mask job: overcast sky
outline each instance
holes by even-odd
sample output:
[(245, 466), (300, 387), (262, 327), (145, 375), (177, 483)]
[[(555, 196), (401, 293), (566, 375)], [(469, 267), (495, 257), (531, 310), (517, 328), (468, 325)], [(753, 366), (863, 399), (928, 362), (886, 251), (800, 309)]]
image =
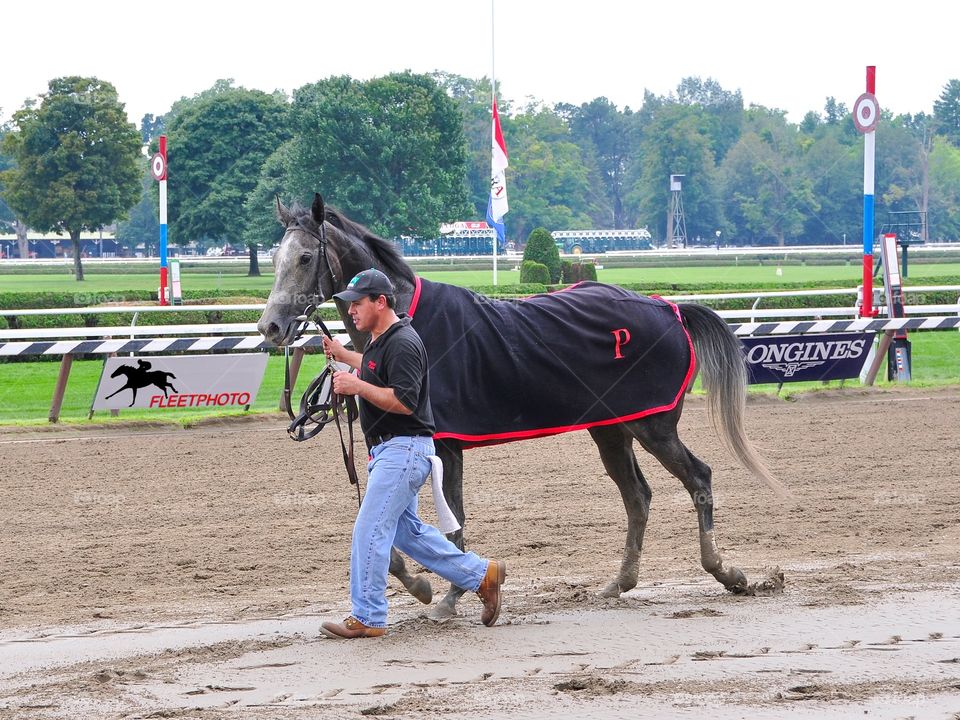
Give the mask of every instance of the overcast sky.
[[(685, 0), (652, 3), (635, 0), (495, 0), (495, 73), (501, 96), (519, 105), (529, 96), (548, 102), (582, 103), (603, 95), (620, 107), (640, 108), (645, 88), (659, 95), (670, 93), (685, 76), (713, 77), (725, 90), (741, 90), (745, 102), (787, 110), (789, 119), (798, 123), (808, 110), (822, 111), (826, 97), (833, 96), (850, 107), (865, 88), (865, 66), (877, 65), (877, 96), (881, 107), (898, 113), (930, 111), (949, 79), (960, 79), (957, 5), (930, 0), (854, 2), (812, 0), (808, 2)], [(439, 69), (477, 79), (491, 73), (491, 0), (325, 0), (236, 3), (172, 0), (145, 2), (29, 0), (5, 4), (1, 12), (3, 73), (0, 85), (0, 119), (5, 120), (29, 98), (45, 91), (49, 79), (65, 75), (92, 75), (113, 83), (135, 124), (145, 113), (162, 114), (180, 97), (194, 95), (226, 77), (247, 88), (288, 91), (331, 75), (347, 74), (359, 80), (406, 69), (421, 73)]]

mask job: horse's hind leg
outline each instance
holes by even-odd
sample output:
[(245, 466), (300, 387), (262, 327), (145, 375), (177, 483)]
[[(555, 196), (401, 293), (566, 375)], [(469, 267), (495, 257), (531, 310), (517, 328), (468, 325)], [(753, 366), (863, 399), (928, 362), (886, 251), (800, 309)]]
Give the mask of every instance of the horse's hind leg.
[[(443, 488), (445, 500), (462, 528), (446, 536), (463, 551), (464, 548), (463, 528), (465, 521), (465, 515), (463, 507), (462, 479), (463, 473), (463, 451), (459, 442), (453, 441), (437, 440), (435, 444), (437, 455), (441, 458), (443, 465)], [(430, 614), (435, 619), (446, 619), (457, 615), (457, 602), (467, 590), (452, 585)]]
[[(462, 528), (446, 536), (462, 550), (464, 549), (463, 530), (465, 519), (462, 490), (462, 473), (463, 465), (462, 448), (459, 442), (439, 440), (435, 443), (437, 455), (441, 458), (443, 465), (443, 486), (445, 499)], [(431, 585), (423, 575), (413, 576), (407, 571), (403, 557), (392, 548), (390, 568), (390, 573), (397, 577), (412, 595), (425, 604), (430, 603), (432, 598)], [(437, 620), (457, 616), (456, 604), (467, 590), (451, 585), (444, 597), (429, 614)]]
[(432, 600), (432, 588), (428, 580), (420, 574), (412, 575), (407, 569), (402, 555), (395, 548), (391, 548), (389, 572), (399, 580), (413, 597), (425, 604), (429, 604)]
[(627, 513), (627, 535), (619, 575), (601, 592), (604, 597), (616, 597), (636, 586), (639, 572), (639, 564), (645, 529), (648, 519), (652, 492), (640, 469), (632, 448), (632, 436), (624, 432), (623, 427), (617, 425), (591, 428), (590, 433), (597, 445), (606, 471), (618, 486)]
[(629, 429), (645, 449), (654, 456), (667, 470), (681, 481), (692, 498), (698, 517), (701, 565), (731, 592), (743, 592), (747, 586), (746, 576), (737, 568), (726, 564), (716, 544), (714, 533), (712, 483), (712, 473), (710, 467), (690, 452), (678, 437), (676, 427), (679, 416), (679, 409), (673, 412), (655, 415), (629, 424)]

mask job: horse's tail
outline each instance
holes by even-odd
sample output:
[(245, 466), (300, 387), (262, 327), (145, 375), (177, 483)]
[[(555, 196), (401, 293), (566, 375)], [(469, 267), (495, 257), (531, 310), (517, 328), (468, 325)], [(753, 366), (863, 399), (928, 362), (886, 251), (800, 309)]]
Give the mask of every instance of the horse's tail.
[(721, 317), (705, 306), (694, 304), (679, 304), (679, 309), (693, 343), (704, 388), (707, 393), (708, 413), (718, 434), (731, 454), (746, 468), (762, 479), (781, 496), (788, 494), (782, 484), (774, 478), (761, 457), (753, 447), (746, 435), (744, 426), (747, 386), (747, 372), (740, 341)]

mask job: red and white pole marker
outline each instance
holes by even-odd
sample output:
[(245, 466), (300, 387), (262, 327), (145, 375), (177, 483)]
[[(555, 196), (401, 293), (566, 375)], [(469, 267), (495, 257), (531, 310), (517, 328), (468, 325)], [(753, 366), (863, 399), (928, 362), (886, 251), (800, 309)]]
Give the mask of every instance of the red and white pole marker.
[(853, 113), (854, 123), (858, 131), (864, 135), (864, 169), (863, 180), (864, 194), (863, 217), (863, 272), (861, 317), (875, 317), (878, 311), (873, 308), (873, 290), (872, 286), (873, 268), (874, 202), (875, 180), (875, 131), (880, 112), (879, 104), (875, 96), (875, 86), (876, 70), (875, 66), (866, 66), (866, 92), (860, 96), (854, 104)]
[(160, 264), (160, 282), (159, 299), (160, 305), (167, 305), (168, 264), (167, 259), (167, 146), (165, 134), (159, 137), (159, 152), (154, 155), (151, 160), (151, 172), (153, 176), (159, 183)]

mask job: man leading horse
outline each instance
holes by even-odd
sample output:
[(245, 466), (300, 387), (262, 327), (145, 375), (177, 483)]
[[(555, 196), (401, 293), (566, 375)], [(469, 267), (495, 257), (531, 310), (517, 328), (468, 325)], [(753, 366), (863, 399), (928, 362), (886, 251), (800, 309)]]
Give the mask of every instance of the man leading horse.
[(350, 569), (351, 614), (342, 623), (324, 622), (320, 630), (330, 638), (362, 638), (382, 636), (386, 631), (387, 610), (386, 587), (392, 545), (457, 587), (475, 590), (483, 603), (481, 619), (486, 626), (494, 625), (499, 615), (505, 562), (485, 559), (457, 547), (434, 527), (422, 522), (417, 513), (418, 493), (431, 471), (435, 428), (429, 395), (428, 358), (420, 338), (408, 319), (395, 313), (395, 289), (387, 276), (374, 268), (359, 272), (335, 298), (349, 304), (348, 313), (358, 330), (371, 335), (362, 355), (325, 336), (324, 349), (328, 356), (359, 371), (359, 375), (340, 370), (333, 374), (334, 393), (357, 396), (361, 423), (370, 453), (367, 487), (353, 530)]

